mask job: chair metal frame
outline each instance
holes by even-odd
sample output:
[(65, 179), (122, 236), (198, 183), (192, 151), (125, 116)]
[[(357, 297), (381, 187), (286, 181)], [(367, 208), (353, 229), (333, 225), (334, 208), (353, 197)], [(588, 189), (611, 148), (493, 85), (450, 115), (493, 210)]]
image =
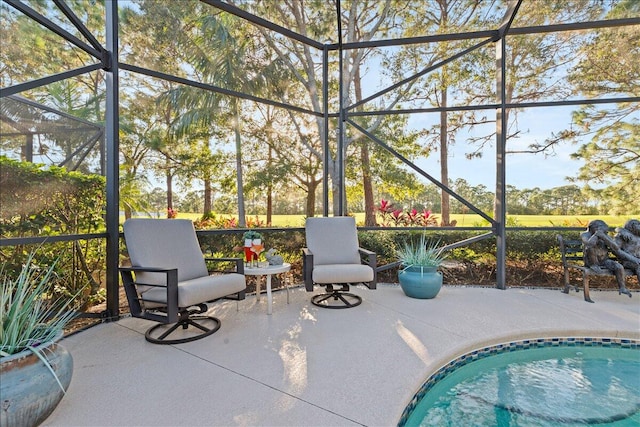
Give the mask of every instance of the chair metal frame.
[[(179, 307), (178, 302), (178, 268), (136, 267), (119, 267), (132, 318), (133, 317), (140, 318), (154, 321), (160, 323), (148, 329), (145, 333), (145, 340), (155, 344), (179, 344), (197, 340), (215, 333), (221, 327), (221, 321), (217, 317), (201, 315), (209, 310), (207, 304), (221, 299), (244, 300), (246, 295), (246, 290), (186, 307)], [(166, 288), (166, 301), (154, 301), (142, 298), (137, 286)], [(164, 273), (166, 277), (166, 285), (162, 285), (136, 282), (135, 274), (140, 272), (153, 273)], [(205, 262), (226, 262), (233, 261), (236, 265), (236, 273), (244, 275), (244, 264), (241, 258), (205, 258)], [(182, 338), (170, 339), (171, 334), (179, 328), (186, 330), (190, 326), (199, 329), (201, 333)], [(163, 304), (163, 307), (151, 308), (145, 308), (145, 302)]]
[[(302, 248), (303, 258), (303, 272), (305, 287), (308, 292), (313, 292), (315, 285), (325, 287), (326, 291), (325, 293), (314, 295), (311, 299), (312, 304), (323, 308), (340, 309), (356, 307), (362, 303), (362, 298), (355, 294), (349, 292), (350, 285), (358, 284), (349, 282), (345, 283), (317, 283), (313, 281), (314, 255), (308, 247)], [(357, 282), (363, 284), (370, 289), (376, 289), (377, 283), (377, 256), (375, 252), (359, 247), (358, 247), (361, 263), (372, 268), (373, 272), (373, 279), (369, 282)]]

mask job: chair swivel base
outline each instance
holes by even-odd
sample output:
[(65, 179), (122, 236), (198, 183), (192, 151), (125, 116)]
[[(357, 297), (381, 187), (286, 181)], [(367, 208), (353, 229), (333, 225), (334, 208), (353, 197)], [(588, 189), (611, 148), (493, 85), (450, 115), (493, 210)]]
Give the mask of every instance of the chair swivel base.
[[(152, 327), (145, 332), (145, 339), (149, 342), (156, 344), (179, 344), (197, 340), (211, 335), (220, 329), (221, 322), (218, 318), (211, 316), (196, 316), (192, 313), (201, 313), (206, 312), (206, 304), (198, 310), (188, 310), (182, 311), (179, 315), (179, 319), (176, 323), (170, 324), (159, 324)], [(190, 328), (196, 333), (187, 333), (186, 330)], [(176, 338), (170, 338), (175, 333)], [(183, 333), (177, 332), (179, 328)]]
[(342, 285), (342, 289), (334, 289), (332, 285), (326, 285), (327, 292), (322, 294), (314, 295), (311, 299), (312, 304), (323, 308), (338, 309), (342, 309), (356, 307), (362, 303), (362, 298), (359, 296), (352, 293), (346, 292), (349, 288), (349, 285)]

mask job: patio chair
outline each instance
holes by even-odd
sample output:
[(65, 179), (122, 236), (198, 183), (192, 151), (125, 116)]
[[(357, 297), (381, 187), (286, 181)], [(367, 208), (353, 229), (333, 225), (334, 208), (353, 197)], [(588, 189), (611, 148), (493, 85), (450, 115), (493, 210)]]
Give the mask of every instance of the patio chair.
[(206, 261), (234, 261), (236, 265), (236, 272), (225, 274), (210, 275), (198, 242), (193, 223), (189, 220), (167, 219), (130, 219), (124, 222), (124, 235), (132, 267), (120, 267), (120, 272), (132, 316), (160, 322), (146, 331), (145, 336), (147, 341), (158, 344), (177, 344), (197, 340), (215, 333), (220, 327), (221, 323), (218, 318), (201, 314), (208, 312), (207, 303), (223, 298), (241, 300), (245, 298), (246, 286), (242, 260), (234, 258), (207, 259)]
[(354, 217), (320, 217), (306, 219), (305, 231), (307, 247), (303, 248), (303, 271), (306, 290), (311, 293), (316, 285), (326, 287), (326, 292), (312, 297), (311, 302), (316, 306), (335, 309), (355, 307), (363, 302), (361, 297), (349, 292), (349, 285), (362, 283), (370, 289), (376, 289), (376, 253), (359, 247), (356, 225)]

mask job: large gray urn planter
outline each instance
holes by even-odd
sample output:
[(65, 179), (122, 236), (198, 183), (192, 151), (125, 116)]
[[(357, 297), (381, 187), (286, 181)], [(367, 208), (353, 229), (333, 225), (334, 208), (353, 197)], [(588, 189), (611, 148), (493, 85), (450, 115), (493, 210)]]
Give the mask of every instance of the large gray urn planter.
[(426, 299), (431, 299), (436, 297), (442, 287), (443, 281), (443, 277), (441, 272), (437, 271), (437, 267), (430, 267), (412, 266), (399, 270), (398, 277), (400, 285), (405, 294), (411, 298)]
[[(29, 427), (39, 425), (52, 413), (63, 397), (64, 393), (50, 369), (30, 349), (13, 355), (0, 358), (0, 427)], [(71, 381), (73, 369), (73, 360), (71, 354), (60, 344), (53, 342), (37, 347), (46, 358), (65, 391), (67, 390)]]

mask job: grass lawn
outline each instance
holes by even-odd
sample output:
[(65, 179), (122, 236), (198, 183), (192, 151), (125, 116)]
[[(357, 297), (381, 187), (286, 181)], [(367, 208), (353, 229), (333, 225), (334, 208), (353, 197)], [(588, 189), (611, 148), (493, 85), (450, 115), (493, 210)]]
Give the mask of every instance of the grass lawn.
[[(633, 218), (633, 215), (623, 216), (597, 215), (508, 215), (507, 226), (514, 226), (533, 227), (558, 226), (585, 227), (590, 220), (597, 219), (602, 219), (611, 227), (616, 227), (621, 226), (629, 219)], [(273, 215), (272, 222), (272, 227), (304, 227), (305, 215)], [(451, 219), (457, 221), (457, 225), (470, 227), (477, 226), (487, 226), (486, 221), (476, 214), (452, 214)], [(197, 220), (202, 214), (194, 213), (187, 213), (179, 212), (178, 218)], [(360, 224), (364, 222), (364, 213), (355, 213), (356, 221)], [(258, 215), (260, 221), (266, 222), (266, 215)], [(216, 216), (231, 217), (231, 215), (219, 214)], [(256, 215), (250, 215), (254, 219)], [(437, 213), (435, 217), (440, 217)]]

